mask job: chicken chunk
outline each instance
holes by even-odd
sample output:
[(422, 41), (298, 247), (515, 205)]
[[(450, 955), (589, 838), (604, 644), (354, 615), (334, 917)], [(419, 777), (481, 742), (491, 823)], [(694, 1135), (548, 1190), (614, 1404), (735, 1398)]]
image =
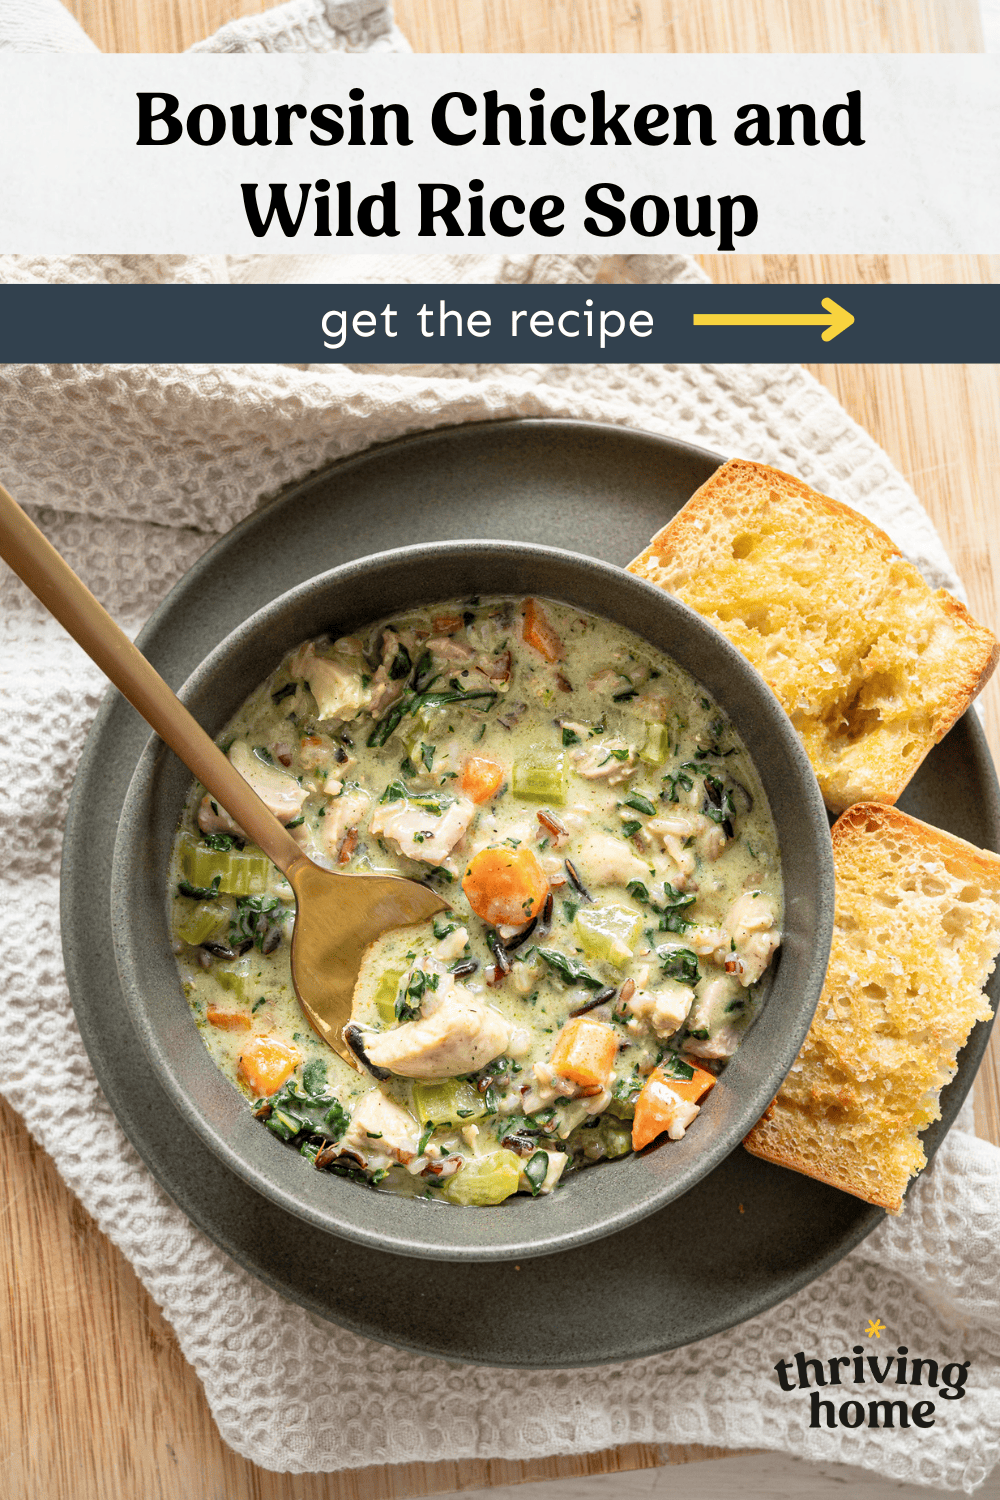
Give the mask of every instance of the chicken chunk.
[(480, 1002), (463, 986), (442, 975), (438, 992), (424, 1001), (422, 1017), (365, 1040), (367, 1055), (373, 1064), (405, 1077), (428, 1079), (444, 1079), (476, 1071), (506, 1051), (510, 1033), (508, 1025), (498, 1013)]
[(573, 856), (573, 862), (585, 884), (594, 886), (615, 885), (626, 885), (631, 880), (649, 878), (649, 865), (639, 858), (627, 841), (602, 832), (595, 832), (586, 836), (581, 842), (578, 853)]
[(577, 774), (588, 780), (604, 780), (609, 785), (616, 785), (631, 776), (636, 768), (636, 749), (620, 736), (604, 740), (599, 739), (573, 752), (572, 756)]
[(288, 670), (293, 678), (306, 682), (316, 701), (320, 720), (351, 721), (369, 706), (371, 695), (363, 680), (362, 668), (352, 659), (345, 656), (338, 658), (318, 655), (314, 642), (307, 642), (297, 650), (289, 661)]
[(781, 940), (780, 930), (775, 927), (775, 914), (772, 901), (760, 891), (753, 890), (740, 895), (730, 908), (722, 924), (723, 943), (720, 961), (724, 963), (728, 974), (733, 975), (745, 987), (755, 983), (761, 978)]
[(648, 1024), (659, 1038), (664, 1038), (673, 1034), (686, 1020), (694, 1002), (694, 989), (677, 981), (666, 979), (656, 991), (636, 989), (624, 1007), (634, 1019), (629, 1024), (631, 1030), (642, 1031)]
[(629, 690), (632, 686), (631, 682), (619, 672), (609, 667), (598, 672), (588, 680), (587, 687), (589, 691), (599, 693), (609, 698), (613, 698), (616, 693)]
[(391, 678), (388, 671), (384, 665), (379, 665), (371, 684), (368, 710), (376, 722), (384, 717), (388, 709), (402, 696), (406, 685), (405, 680), (395, 680)]
[(325, 814), (319, 825), (321, 846), (328, 855), (335, 856), (339, 853), (343, 839), (348, 830), (359, 825), (369, 806), (371, 799), (367, 792), (358, 788), (344, 791), (338, 796), (327, 799), (325, 806)]
[[(722, 1059), (733, 1055), (737, 1049), (740, 1037), (739, 1021), (744, 997), (741, 984), (736, 977), (727, 975), (704, 984), (689, 1018), (689, 1028), (694, 1033), (708, 1031), (708, 1036), (691, 1035), (685, 1044), (687, 1051), (696, 1056), (712, 1059)], [(740, 1009), (734, 1012), (729, 1009), (739, 1001)]]
[(702, 813), (677, 811), (652, 819), (646, 824), (646, 832), (660, 840), (664, 849), (676, 865), (679, 873), (685, 882), (694, 874), (697, 855), (710, 862), (716, 860), (724, 850), (727, 841), (723, 829)]
[(444, 962), (457, 959), (463, 954), (468, 941), (468, 930), (463, 926), (457, 926), (455, 930), (437, 942), (437, 958)]
[(300, 763), (304, 771), (319, 771), (328, 772), (335, 769), (338, 775), (346, 769), (349, 759), (345, 751), (327, 736), (312, 734), (301, 737), (299, 743)]
[(369, 1171), (397, 1163), (407, 1165), (417, 1158), (419, 1126), (413, 1117), (378, 1088), (374, 1088), (361, 1096), (354, 1110), (350, 1124), (339, 1144), (341, 1150), (358, 1156)]
[(370, 828), (372, 834), (383, 836), (394, 844), (401, 855), (437, 866), (443, 865), (454, 848), (464, 836), (475, 812), (475, 805), (466, 798), (459, 798), (438, 813), (402, 799), (378, 806), (372, 818)]
[(467, 663), (471, 661), (475, 653), (469, 645), (446, 636), (434, 636), (426, 641), (426, 649), (431, 651), (440, 660), (456, 663)]
[[(246, 741), (236, 740), (230, 749), (228, 757), (232, 765), (257, 794), (272, 813), (284, 824), (298, 817), (309, 793), (295, 778), (260, 759), (250, 748)], [(225, 832), (247, 837), (239, 825), (207, 794), (199, 805), (198, 824), (203, 833)]]

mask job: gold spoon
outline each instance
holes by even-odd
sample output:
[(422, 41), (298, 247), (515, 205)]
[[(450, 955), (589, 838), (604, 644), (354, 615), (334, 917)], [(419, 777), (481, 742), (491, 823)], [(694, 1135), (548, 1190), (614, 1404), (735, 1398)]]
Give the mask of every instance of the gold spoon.
[(219, 803), (283, 873), (295, 892), (297, 907), (291, 947), (292, 979), (301, 1007), (316, 1031), (341, 1057), (363, 1072), (362, 1064), (343, 1035), (351, 1017), (353, 994), (365, 948), (386, 931), (427, 919), (450, 907), (438, 894), (415, 881), (396, 876), (347, 874), (325, 870), (308, 858), (286, 830), (5, 489), (0, 484), (0, 555)]

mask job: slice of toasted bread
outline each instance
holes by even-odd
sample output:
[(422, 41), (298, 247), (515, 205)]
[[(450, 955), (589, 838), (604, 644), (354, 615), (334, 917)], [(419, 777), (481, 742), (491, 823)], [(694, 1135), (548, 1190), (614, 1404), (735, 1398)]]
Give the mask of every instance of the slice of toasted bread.
[(835, 929), (826, 980), (807, 1039), (772, 1105), (743, 1143), (751, 1153), (819, 1179), (893, 1213), (899, 1212), (907, 1182), (926, 1162), (918, 1132), (939, 1116), (939, 1092), (956, 1072), (958, 1054), (975, 1022), (993, 1014), (983, 990), (1000, 946), (1000, 857), (888, 807), (861, 803), (842, 815), (833, 828), (836, 892)]
[(945, 590), (932, 591), (887, 535), (859, 514), (775, 468), (734, 459), (717, 469), (629, 568), (679, 597), (727, 635), (768, 681), (801, 736), (828, 806), (836, 813), (861, 800), (893, 804), (921, 762), (986, 683), (1000, 655), (996, 638)]

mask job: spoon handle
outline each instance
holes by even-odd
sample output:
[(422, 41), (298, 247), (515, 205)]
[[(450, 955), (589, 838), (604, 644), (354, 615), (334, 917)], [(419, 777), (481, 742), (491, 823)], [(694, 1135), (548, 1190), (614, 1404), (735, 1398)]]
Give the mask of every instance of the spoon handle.
[(302, 850), (148, 662), (4, 488), (0, 484), (0, 555), (218, 802), (283, 873), (303, 857)]

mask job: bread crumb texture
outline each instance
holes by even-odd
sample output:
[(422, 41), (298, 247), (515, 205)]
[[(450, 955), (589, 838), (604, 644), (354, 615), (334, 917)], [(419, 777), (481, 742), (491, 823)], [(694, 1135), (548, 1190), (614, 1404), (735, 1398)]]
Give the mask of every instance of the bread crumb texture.
[(893, 804), (932, 746), (940, 740), (988, 680), (1000, 654), (994, 635), (974, 620), (962, 604), (944, 590), (932, 591), (887, 535), (862, 516), (777, 469), (735, 459), (719, 468), (629, 567), (683, 600), (723, 632), (759, 670), (779, 699), (803, 741), (828, 806), (837, 813), (862, 800)]
[(939, 1092), (956, 1073), (958, 1053), (975, 1023), (993, 1015), (983, 990), (1000, 948), (1000, 858), (891, 808), (864, 803), (843, 814), (832, 829), (836, 891), (834, 936), (825, 984), (806, 1040), (773, 1104), (744, 1142), (751, 1153), (809, 1175), (896, 1214), (901, 1210), (904, 1189), (926, 1160), (918, 1132), (940, 1116)]

